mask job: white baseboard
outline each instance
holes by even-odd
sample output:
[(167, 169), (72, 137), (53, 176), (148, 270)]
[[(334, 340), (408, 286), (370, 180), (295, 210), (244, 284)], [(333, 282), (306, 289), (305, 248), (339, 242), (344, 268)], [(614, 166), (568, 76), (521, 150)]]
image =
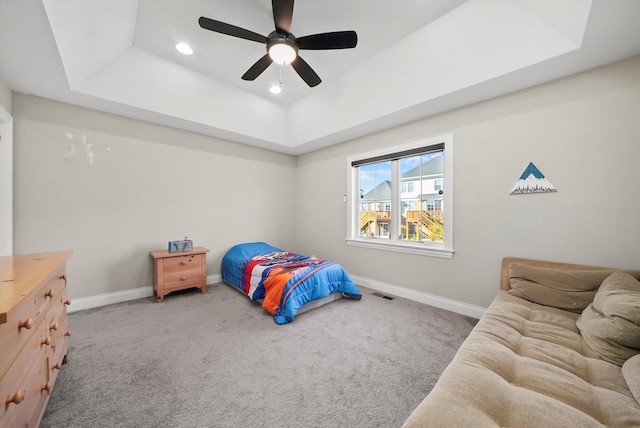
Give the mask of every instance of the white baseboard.
[(109, 293), (82, 298), (72, 299), (70, 304), (67, 308), (68, 313), (104, 306), (116, 303), (153, 296), (153, 286), (148, 286), (129, 290)]
[(206, 279), (206, 284), (209, 285), (210, 285), (223, 282), (222, 281), (222, 277), (221, 274), (211, 274), (213, 275), (208, 275)]
[[(479, 319), (487, 308), (484, 308), (429, 294), (362, 277), (351, 275), (352, 280), (357, 284), (381, 292), (404, 298)], [(134, 289), (104, 294), (83, 298), (73, 299), (71, 305), (67, 308), (69, 313), (147, 297), (153, 296), (153, 286), (147, 286)], [(220, 274), (207, 275), (206, 284), (210, 285), (222, 282), (222, 278)]]
[(432, 306), (447, 310), (478, 319), (484, 314), (486, 308), (484, 308), (445, 298), (409, 289), (378, 281), (362, 277), (351, 275), (352, 280), (357, 284), (384, 293), (404, 298)]
[[(147, 286), (134, 289), (104, 294), (82, 298), (72, 299), (71, 305), (67, 307), (68, 313), (84, 310), (137, 299), (149, 297), (153, 296), (154, 292), (152, 286)], [(222, 281), (221, 275), (219, 274), (207, 275), (206, 281), (207, 285), (218, 283)]]

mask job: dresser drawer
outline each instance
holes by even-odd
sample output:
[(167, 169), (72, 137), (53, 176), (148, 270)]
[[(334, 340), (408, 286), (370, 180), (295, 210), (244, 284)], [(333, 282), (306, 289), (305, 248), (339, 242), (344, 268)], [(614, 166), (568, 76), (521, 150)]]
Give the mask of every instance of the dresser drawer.
[(49, 351), (48, 358), (48, 374), (51, 384), (55, 383), (56, 380), (61, 368), (67, 354), (68, 343), (69, 337), (71, 333), (68, 329), (66, 311), (63, 305), (63, 307), (58, 318), (49, 325), (55, 326), (55, 330), (50, 329), (52, 340)]
[(45, 313), (48, 307), (55, 301), (57, 297), (66, 285), (66, 275), (64, 267), (60, 266), (37, 291), (35, 296), (36, 300), (36, 317), (38, 317)]
[(180, 256), (165, 258), (163, 262), (163, 271), (168, 272), (200, 268), (201, 266), (203, 255), (201, 254), (196, 254), (194, 255), (190, 255)]
[[(14, 363), (5, 374), (0, 383), (0, 426), (14, 426), (12, 422), (27, 404), (33, 401), (34, 385), (41, 382), (42, 373), (42, 367), (48, 347), (47, 342), (47, 335), (44, 326), (39, 326), (25, 346), (23, 351), (17, 358)], [(7, 403), (12, 397), (16, 402)]]
[(39, 361), (39, 367), (36, 375), (27, 391), (24, 401), (19, 406), (19, 410), (16, 418), (12, 426), (19, 427), (37, 427), (41, 419), (45, 409), (45, 404), (47, 401), (53, 384), (47, 379), (46, 364), (44, 361)]
[(2, 378), (25, 345), (32, 336), (37, 326), (35, 315), (35, 304), (34, 299), (26, 298), (15, 309), (7, 315), (7, 322), (0, 325), (0, 339), (2, 351), (0, 353), (0, 380)]
[(177, 288), (184, 288), (190, 286), (198, 286), (202, 285), (202, 271), (199, 269), (191, 269), (193, 270), (180, 271), (172, 272), (164, 274), (164, 289), (169, 290)]

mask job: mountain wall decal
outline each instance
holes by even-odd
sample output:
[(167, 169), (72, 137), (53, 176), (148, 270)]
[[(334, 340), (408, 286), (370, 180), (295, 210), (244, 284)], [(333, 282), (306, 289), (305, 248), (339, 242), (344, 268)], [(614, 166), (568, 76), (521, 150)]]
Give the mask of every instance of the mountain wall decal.
[(515, 184), (510, 194), (542, 193), (553, 192), (557, 191), (555, 187), (550, 183), (536, 166), (531, 161), (520, 177), (520, 178)]

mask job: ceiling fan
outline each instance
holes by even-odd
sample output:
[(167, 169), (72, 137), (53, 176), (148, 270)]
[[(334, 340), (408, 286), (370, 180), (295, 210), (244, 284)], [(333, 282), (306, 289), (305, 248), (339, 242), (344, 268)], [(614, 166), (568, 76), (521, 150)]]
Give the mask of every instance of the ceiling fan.
[(199, 17), (199, 25), (204, 29), (240, 38), (266, 44), (267, 53), (245, 72), (241, 79), (253, 81), (273, 62), (280, 64), (291, 64), (294, 69), (311, 88), (317, 85), (321, 82), (320, 76), (298, 55), (298, 50), (325, 50), (354, 48), (357, 43), (357, 35), (355, 31), (343, 31), (320, 33), (296, 38), (290, 31), (294, 4), (294, 0), (272, 0), (272, 7), (275, 26), (275, 30), (266, 36), (229, 24), (204, 17)]

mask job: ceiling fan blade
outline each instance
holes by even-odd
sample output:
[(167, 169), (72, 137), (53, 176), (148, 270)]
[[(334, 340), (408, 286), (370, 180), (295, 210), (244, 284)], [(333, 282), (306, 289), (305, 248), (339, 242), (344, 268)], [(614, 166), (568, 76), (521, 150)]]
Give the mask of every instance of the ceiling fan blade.
[(290, 32), (294, 4), (294, 0), (272, 0), (272, 6), (275, 26), (277, 31), (289, 34)]
[(208, 30), (256, 42), (265, 43), (269, 40), (267, 37), (251, 31), (229, 24), (204, 17), (200, 17), (198, 22), (201, 27)]
[(261, 73), (265, 71), (268, 66), (272, 63), (271, 57), (267, 54), (266, 54), (256, 62), (242, 77), (243, 80), (247, 80), (252, 81), (256, 79)]
[(317, 50), (337, 49), (354, 48), (357, 43), (357, 35), (355, 31), (340, 31), (336, 32), (332, 32), (315, 34), (297, 38), (298, 49)]
[(311, 87), (317, 86), (321, 81), (320, 77), (316, 74), (314, 70), (298, 55), (295, 59), (291, 64), (294, 69), (307, 84)]

